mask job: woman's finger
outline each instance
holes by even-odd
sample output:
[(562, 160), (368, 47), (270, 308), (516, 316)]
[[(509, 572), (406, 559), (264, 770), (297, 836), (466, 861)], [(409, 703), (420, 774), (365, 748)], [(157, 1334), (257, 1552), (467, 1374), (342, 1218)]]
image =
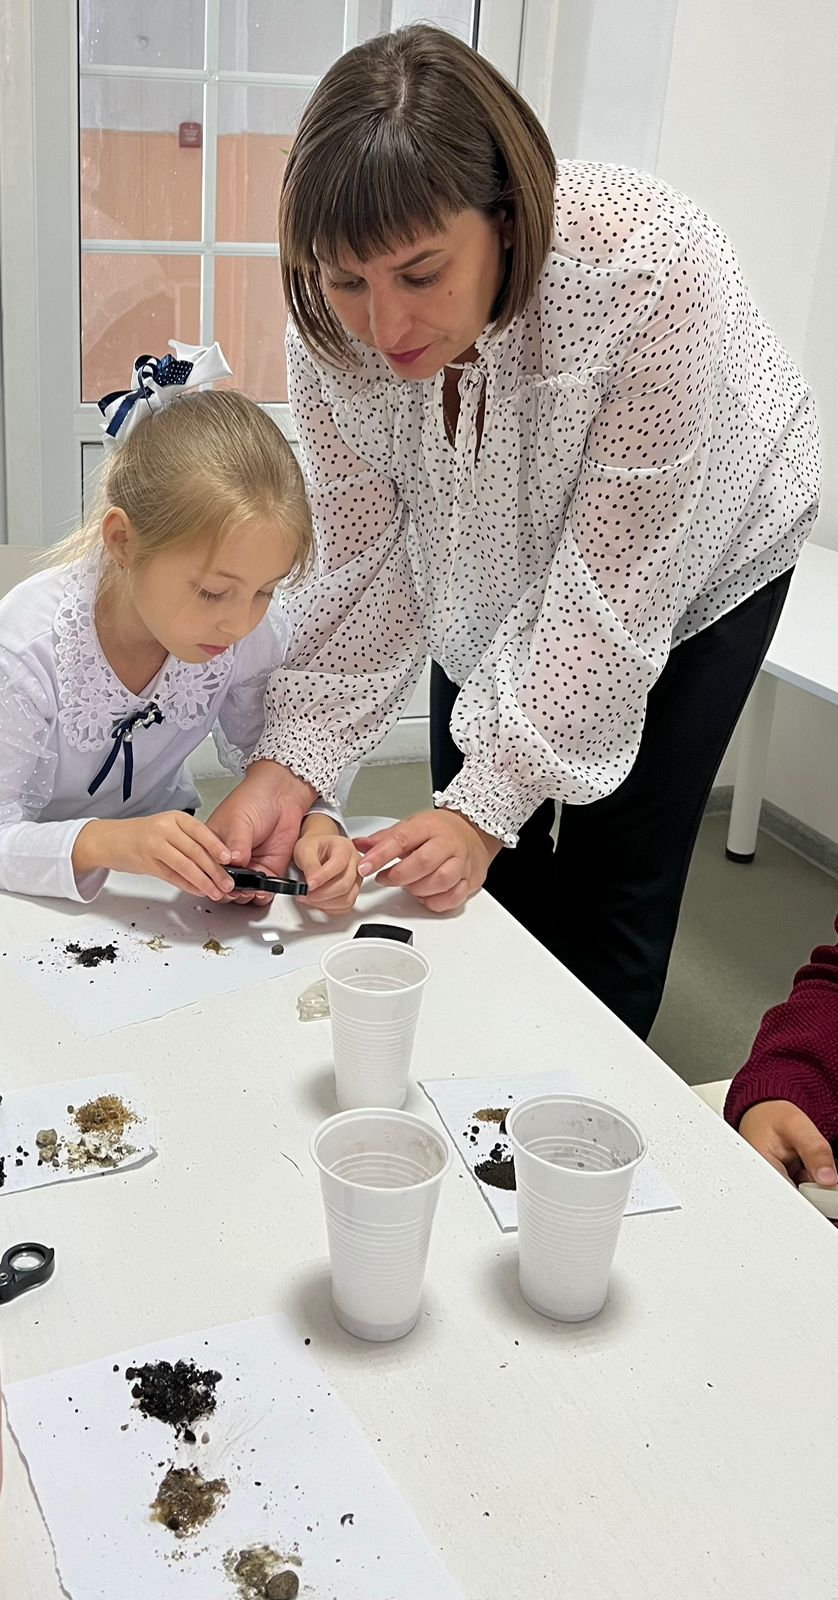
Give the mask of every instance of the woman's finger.
[[(410, 883), (410, 890), (416, 897), (425, 899), (429, 896), (446, 892), (456, 886), (462, 880), (462, 863), (455, 857), (450, 857), (435, 870), (424, 877)], [(379, 875), (378, 882), (382, 882), (387, 875)]]
[[(377, 882), (385, 886), (404, 887), (412, 887), (423, 878), (440, 868), (446, 860), (453, 860), (451, 842), (438, 837), (426, 841), (397, 863), (378, 873)], [(457, 872), (458, 877), (462, 869), (461, 864)]]
[[(367, 877), (396, 861), (402, 859), (425, 842), (428, 836), (427, 823), (420, 817), (403, 822), (378, 832), (365, 841), (364, 860), (359, 869), (362, 876)], [(360, 841), (355, 840), (356, 846), (360, 846)]]
[(462, 878), (450, 889), (440, 894), (433, 894), (427, 897), (418, 896), (425, 908), (436, 913), (446, 912), (460, 908), (469, 897), (469, 887), (467, 878)]

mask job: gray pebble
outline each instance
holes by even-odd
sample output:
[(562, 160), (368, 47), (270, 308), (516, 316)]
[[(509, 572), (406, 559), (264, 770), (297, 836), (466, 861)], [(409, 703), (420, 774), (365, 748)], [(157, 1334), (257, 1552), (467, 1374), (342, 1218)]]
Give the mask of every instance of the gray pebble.
[(294, 1571), (288, 1570), (271, 1577), (265, 1588), (265, 1600), (294, 1600), (299, 1592), (299, 1577)]

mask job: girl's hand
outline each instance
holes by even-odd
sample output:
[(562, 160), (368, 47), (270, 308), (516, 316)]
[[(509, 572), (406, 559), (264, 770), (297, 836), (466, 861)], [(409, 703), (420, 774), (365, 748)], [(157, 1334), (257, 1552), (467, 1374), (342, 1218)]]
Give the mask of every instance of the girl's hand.
[(739, 1133), (785, 1177), (796, 1183), (810, 1181), (828, 1187), (836, 1187), (838, 1175), (830, 1146), (811, 1119), (793, 1103), (785, 1100), (774, 1100), (757, 1103), (744, 1114), (739, 1124)]
[(145, 818), (116, 820), (95, 820), (86, 824), (77, 837), (72, 854), (73, 867), (77, 877), (100, 868), (158, 877), (187, 893), (197, 893), (216, 901), (224, 899), (233, 888), (232, 881), (224, 870), (224, 864), (230, 861), (230, 852), (224, 843), (205, 825), (186, 813), (172, 810)]
[[(263, 760), (250, 765), (242, 782), (220, 804), (208, 819), (210, 827), (229, 847), (228, 859), (235, 865), (256, 868), (278, 878), (285, 875), (307, 811), (316, 798), (316, 791), (288, 769), (270, 760)], [(273, 897), (267, 893), (237, 890), (232, 897), (240, 903), (268, 904)]]
[[(370, 837), (355, 841), (365, 858), (359, 870), (362, 878), (380, 872), (378, 881), (383, 884), (408, 888), (430, 911), (441, 912), (456, 909), (482, 886), (491, 863), (501, 848), (501, 841), (482, 830), (461, 814), (446, 808), (420, 813)], [(386, 867), (395, 858), (399, 858), (397, 865)]]
[(305, 878), (308, 886), (306, 905), (335, 916), (345, 914), (353, 909), (360, 887), (358, 872), (359, 856), (353, 842), (338, 831), (332, 820), (319, 815), (306, 819), (302, 835), (295, 846), (293, 860)]

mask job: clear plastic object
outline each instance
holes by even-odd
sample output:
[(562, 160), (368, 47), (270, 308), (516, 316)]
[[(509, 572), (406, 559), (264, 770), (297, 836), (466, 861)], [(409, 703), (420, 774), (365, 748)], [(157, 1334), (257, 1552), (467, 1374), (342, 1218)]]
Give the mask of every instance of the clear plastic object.
[(330, 1010), (325, 979), (320, 978), (299, 994), (297, 1001), (298, 1016), (301, 1021), (321, 1020), (330, 1017)]

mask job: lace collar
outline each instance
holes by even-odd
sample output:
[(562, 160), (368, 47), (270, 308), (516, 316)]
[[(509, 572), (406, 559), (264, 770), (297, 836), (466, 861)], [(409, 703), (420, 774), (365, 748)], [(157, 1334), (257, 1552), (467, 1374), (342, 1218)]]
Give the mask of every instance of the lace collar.
[(203, 664), (188, 664), (169, 655), (148, 694), (134, 695), (116, 677), (101, 648), (95, 626), (94, 608), (100, 570), (99, 563), (85, 561), (71, 568), (55, 617), (57, 683), (59, 691), (59, 723), (67, 742), (82, 752), (102, 748), (111, 740), (113, 724), (130, 715), (153, 698), (166, 720), (186, 729), (208, 718), (212, 701), (226, 681), (232, 668), (234, 649)]

